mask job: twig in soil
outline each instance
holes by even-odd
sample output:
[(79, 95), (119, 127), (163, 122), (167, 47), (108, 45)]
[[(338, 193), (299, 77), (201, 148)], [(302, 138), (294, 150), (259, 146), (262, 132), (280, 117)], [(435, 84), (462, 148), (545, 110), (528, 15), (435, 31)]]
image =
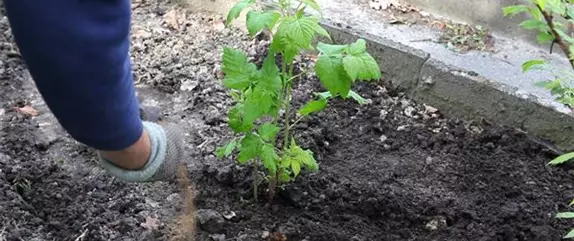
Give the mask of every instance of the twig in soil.
[(83, 233), (76, 238), (75, 241), (79, 241), (84, 240), (85, 237), (88, 231), (88, 229), (86, 229)]

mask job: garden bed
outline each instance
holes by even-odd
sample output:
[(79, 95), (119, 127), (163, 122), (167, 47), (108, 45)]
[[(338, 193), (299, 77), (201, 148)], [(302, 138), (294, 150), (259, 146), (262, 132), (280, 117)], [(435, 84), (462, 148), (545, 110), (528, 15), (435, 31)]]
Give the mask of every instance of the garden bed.
[[(232, 103), (220, 81), (220, 59), (223, 46), (228, 45), (242, 49), (255, 59), (261, 58), (266, 42), (252, 40), (237, 30), (224, 29), (220, 18), (205, 14), (187, 13), (176, 7), (160, 1), (159, 5), (134, 3), (133, 57), (135, 65), (135, 81), (144, 104), (163, 106), (166, 119), (179, 122), (186, 131), (189, 157), (186, 161), (200, 221), (196, 240), (280, 240), (283, 234), (288, 240), (326, 241), (349, 240), (559, 240), (571, 225), (553, 217), (559, 210), (565, 210), (573, 194), (572, 177), (567, 168), (550, 168), (546, 164), (554, 154), (532, 141), (524, 133), (483, 121), (470, 123), (444, 118), (437, 109), (410, 100), (401, 94), (389, 90), (387, 81), (358, 85), (356, 90), (371, 101), (363, 106), (353, 102), (332, 101), (326, 111), (302, 122), (297, 128), (297, 139), (303, 147), (312, 149), (320, 166), (320, 172), (302, 176), (282, 190), (274, 204), (254, 203), (251, 190), (251, 168), (236, 165), (232, 159), (218, 160), (213, 153), (231, 134), (225, 123), (226, 110)], [(13, 44), (5, 18), (0, 20), (0, 128), (0, 240), (171, 240), (175, 231), (189, 231), (176, 223), (183, 211), (177, 183), (129, 184), (114, 180), (98, 167), (93, 152), (65, 135), (37, 93)], [(294, 102), (298, 106), (322, 88), (312, 75), (295, 87)]]

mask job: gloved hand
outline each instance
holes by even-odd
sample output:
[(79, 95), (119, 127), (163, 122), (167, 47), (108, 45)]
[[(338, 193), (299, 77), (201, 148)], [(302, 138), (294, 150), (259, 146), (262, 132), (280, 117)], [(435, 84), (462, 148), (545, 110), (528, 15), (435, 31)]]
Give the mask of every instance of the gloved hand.
[(171, 123), (159, 123), (161, 112), (156, 109), (148, 107), (144, 107), (140, 109), (140, 116), (143, 121), (144, 128), (147, 132), (151, 143), (151, 149), (150, 158), (143, 168), (136, 170), (128, 170), (120, 167), (99, 155), (99, 159), (100, 163), (105, 170), (112, 175), (122, 180), (130, 182), (143, 182), (166, 181), (175, 179), (179, 166), (183, 161), (184, 155), (184, 140), (181, 129), (176, 125)]

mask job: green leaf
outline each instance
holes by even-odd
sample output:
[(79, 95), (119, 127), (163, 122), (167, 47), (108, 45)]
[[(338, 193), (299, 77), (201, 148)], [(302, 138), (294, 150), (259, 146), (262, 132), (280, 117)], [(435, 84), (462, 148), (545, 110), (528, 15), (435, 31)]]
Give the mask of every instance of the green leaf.
[(320, 13), (321, 13), (321, 9), (318, 3), (314, 0), (301, 0), (301, 2), (305, 4), (315, 10), (319, 12)]
[(265, 59), (261, 71), (261, 79), (258, 81), (257, 86), (270, 95), (276, 97), (282, 89), (281, 78), (277, 64), (276, 66), (275, 58), (275, 54), (270, 53)]
[(570, 206), (574, 205), (574, 199), (570, 201), (572, 202), (569, 203), (569, 207)]
[(352, 81), (347, 74), (343, 65), (343, 62), (341, 58), (333, 57), (322, 55), (318, 59), (315, 65), (315, 70), (319, 79), (327, 89), (334, 96), (339, 95), (343, 96), (347, 96), (350, 90)]
[(288, 173), (284, 172), (282, 172), (280, 176), (280, 181), (284, 183), (287, 182), (289, 182), (291, 179), (290, 175)]
[(280, 128), (274, 124), (270, 123), (265, 123), (261, 125), (258, 131), (258, 133), (263, 140), (268, 141), (274, 141), (276, 138), (277, 134), (280, 130)]
[(565, 239), (569, 239), (574, 238), (574, 229), (572, 230), (563, 237)]
[(350, 44), (349, 47), (349, 54), (354, 55), (360, 55), (366, 52), (366, 41), (363, 39), (359, 39), (355, 42)]
[(241, 141), (240, 154), (239, 152), (238, 160), (240, 164), (244, 164), (250, 160), (256, 158), (259, 154), (261, 150), (263, 143), (259, 137), (251, 133), (246, 134)]
[(300, 163), (297, 161), (292, 161), (291, 164), (291, 170), (292, 170), (295, 177), (297, 177), (299, 174), (301, 170), (301, 163)]
[(318, 25), (317, 24), (316, 33), (322, 36), (326, 37), (330, 40), (332, 40), (330, 35), (322, 26)]
[(512, 5), (514, 6), (510, 6), (504, 7), (502, 8), (504, 17), (505, 16), (512, 16), (516, 15), (520, 13), (529, 11), (529, 7), (524, 5)]
[(258, 33), (266, 27), (270, 30), (272, 30), (279, 19), (281, 15), (277, 12), (273, 11), (269, 11), (261, 12), (252, 10), (247, 13), (246, 22), (247, 28), (250, 35), (253, 36)]
[(546, 88), (548, 85), (552, 83), (553, 82), (548, 80), (546, 81), (541, 81), (535, 82), (535, 86), (540, 87)]
[(242, 113), (242, 105), (238, 104), (232, 108), (228, 111), (228, 124), (233, 131), (237, 133), (245, 132), (250, 131), (253, 127), (253, 122), (245, 122), (241, 115)]
[(543, 44), (551, 41), (555, 39), (554, 35), (548, 32), (539, 32), (537, 36), (537, 41), (539, 44)]
[(274, 146), (270, 144), (265, 144), (262, 146), (260, 158), (261, 158), (263, 164), (268, 171), (273, 174), (277, 172), (277, 163), (279, 159), (279, 157), (275, 150)]
[(573, 44), (574, 43), (574, 39), (571, 36), (560, 29), (558, 28), (553, 29), (558, 33), (563, 40), (570, 44)]
[(528, 19), (519, 24), (522, 28), (529, 30), (537, 29), (540, 30), (544, 29), (546, 27), (546, 23), (540, 20), (536, 19)]
[(326, 107), (328, 103), (326, 99), (322, 98), (318, 100), (309, 101), (308, 103), (307, 103), (302, 107), (298, 111), (300, 115), (306, 116), (315, 112), (321, 111), (322, 110)]
[(329, 99), (333, 97), (331, 93), (328, 91), (325, 92), (315, 93), (315, 95), (320, 97), (321, 98), (325, 99)]
[(545, 64), (545, 61), (543, 60), (531, 60), (527, 61), (522, 64), (522, 68), (523, 72), (526, 72), (537, 66)]
[(269, 112), (274, 101), (272, 94), (266, 91), (260, 87), (257, 86), (250, 91), (245, 94), (246, 99), (244, 105), (244, 112), (243, 116), (244, 120), (250, 123), (254, 121), (258, 118), (268, 113)]
[(235, 139), (231, 141), (228, 144), (222, 147), (219, 147), (216, 151), (217, 156), (220, 158), (229, 157), (235, 149), (237, 145), (237, 141)]
[(550, 162), (547, 164), (552, 165), (557, 165), (562, 164), (574, 158), (574, 152), (570, 152), (559, 156), (554, 159)]
[(288, 41), (292, 45), (301, 49), (310, 49), (312, 40), (319, 26), (317, 18), (311, 17), (303, 17), (299, 18), (291, 17), (286, 17), (280, 24), (277, 30), (276, 35), (280, 36), (284, 39), (281, 42), (282, 45), (288, 45), (283, 41)]
[[(295, 162), (299, 164), (299, 170), (302, 164), (305, 168), (306, 168), (312, 171), (317, 171), (318, 169), (318, 165), (316, 161), (313, 156), (312, 152), (308, 150), (304, 150), (296, 144), (294, 140), (293, 139), (289, 150), (287, 154), (290, 161), (291, 168), (293, 168), (293, 163)], [(296, 172), (299, 173), (299, 171)]]
[(381, 79), (381, 73), (380, 68), (378, 64), (374, 58), (367, 53), (363, 53), (358, 55), (349, 55), (343, 58), (344, 69), (352, 80), (366, 80)]
[(562, 213), (557, 213), (556, 218), (566, 219), (570, 219), (574, 218), (574, 212), (560, 212)]
[(237, 19), (243, 10), (248, 7), (256, 1), (254, 0), (242, 0), (238, 2), (229, 10), (226, 20), (226, 25), (229, 26), (232, 22), (233, 20)]
[(542, 10), (545, 10), (546, 8), (545, 9), (546, 5), (546, 1), (548, 0), (534, 0), (537, 5), (539, 5)]
[(322, 54), (327, 55), (341, 54), (346, 51), (349, 46), (347, 45), (334, 45), (328, 44), (321, 42), (320, 41), (317, 45), (317, 48)]
[(367, 103), (367, 99), (364, 98), (354, 91), (352, 90), (350, 90), (349, 95), (349, 97), (353, 98), (356, 101), (360, 104), (362, 105), (363, 104)]
[(236, 50), (225, 46), (223, 56), (223, 65), (222, 70), (225, 74), (225, 78), (223, 81), (224, 85), (229, 88), (239, 90), (243, 90), (249, 86), (255, 73), (257, 68), (254, 64), (249, 62), (245, 53), (239, 50)]
[(276, 33), (273, 38), (270, 48), (274, 51), (281, 52), (283, 53), (285, 62), (290, 63), (292, 62), (295, 57), (299, 52), (301, 50), (300, 46), (297, 45), (295, 41), (291, 40), (285, 33), (277, 32)]

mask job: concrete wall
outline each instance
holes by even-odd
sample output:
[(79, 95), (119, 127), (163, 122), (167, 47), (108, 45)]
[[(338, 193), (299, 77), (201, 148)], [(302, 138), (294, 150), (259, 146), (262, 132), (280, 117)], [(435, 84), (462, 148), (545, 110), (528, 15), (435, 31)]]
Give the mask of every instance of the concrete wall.
[(448, 18), (457, 21), (472, 24), (476, 24), (484, 26), (493, 31), (497, 35), (510, 38), (517, 37), (524, 39), (531, 43), (535, 43), (536, 38), (534, 33), (520, 28), (518, 24), (523, 21), (526, 17), (519, 15), (511, 18), (502, 16), (502, 8), (506, 6), (527, 3), (526, 1), (520, 0), (432, 0), (402, 0), (432, 14)]

